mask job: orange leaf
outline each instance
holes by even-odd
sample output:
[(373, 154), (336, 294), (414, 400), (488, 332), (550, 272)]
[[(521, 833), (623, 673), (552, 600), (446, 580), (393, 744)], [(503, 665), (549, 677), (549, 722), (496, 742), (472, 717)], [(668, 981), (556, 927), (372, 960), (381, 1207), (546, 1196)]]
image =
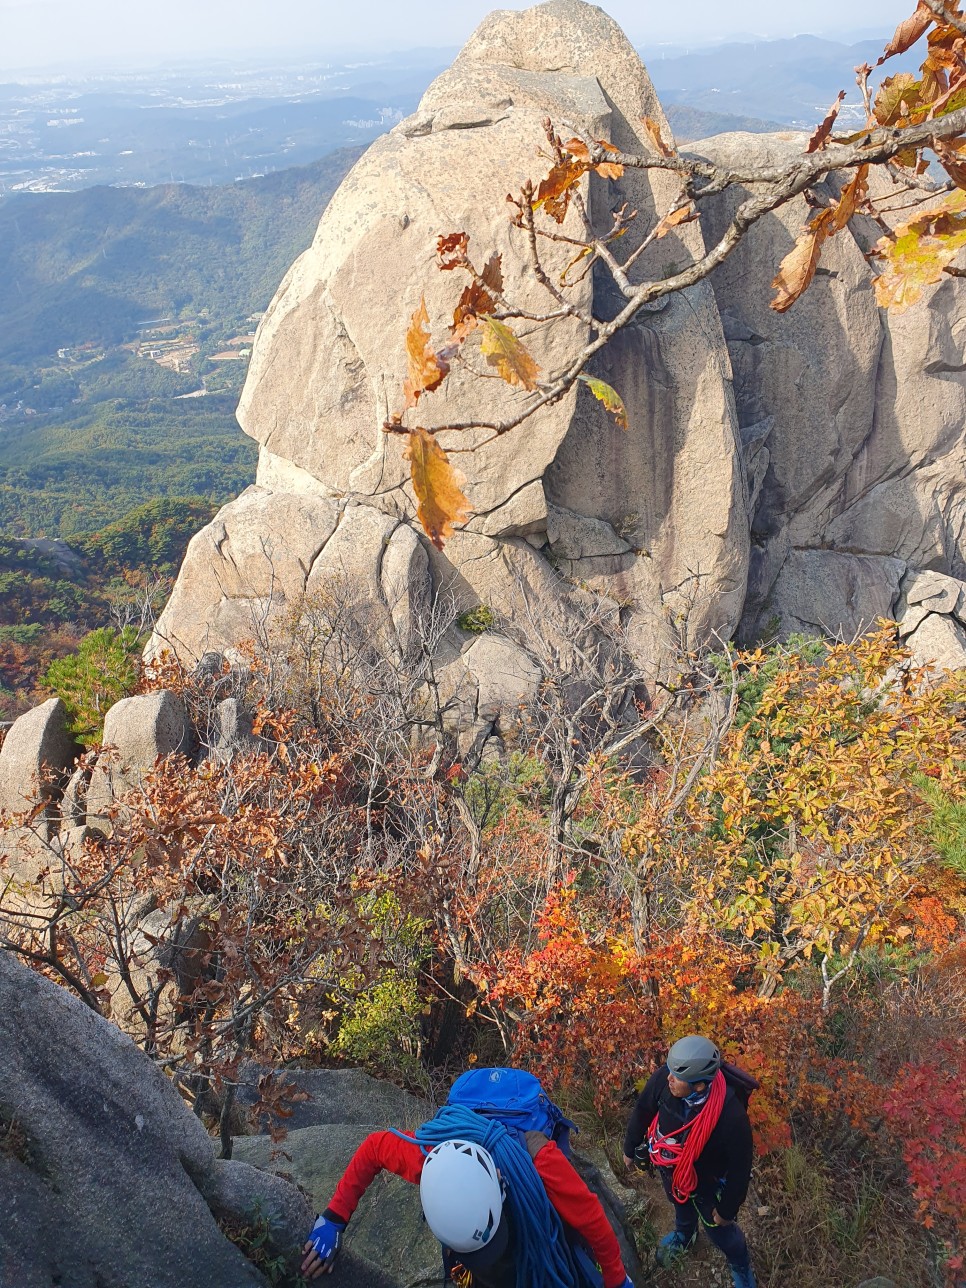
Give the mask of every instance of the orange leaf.
[[(581, 139), (573, 138), (563, 145), (563, 149), (583, 165), (585, 169), (592, 168), (604, 178), (615, 179), (622, 177), (624, 170), (623, 165), (618, 162), (605, 161), (595, 164), (591, 164), (591, 153), (589, 147)], [(604, 140), (597, 140), (598, 145), (604, 152), (615, 156), (619, 154), (618, 149), (611, 144)]]
[(533, 391), (538, 388), (537, 381), (540, 369), (525, 346), (508, 326), (488, 316), (481, 321), (484, 329), (481, 351), (489, 363), (507, 383)]
[(655, 240), (661, 239), (676, 227), (692, 221), (698, 217), (698, 212), (692, 202), (665, 215), (655, 229), (653, 235)]
[(465, 265), (469, 238), (466, 232), (458, 232), (439, 237), (437, 241), (437, 254), (439, 258), (441, 270), (446, 271)]
[[(771, 283), (777, 294), (769, 306), (778, 313), (786, 312), (804, 292), (813, 280), (819, 263), (822, 245), (829, 235), (825, 224), (814, 223), (801, 234), (792, 250), (782, 261), (778, 273)], [(822, 215), (830, 212), (823, 210)]]
[(413, 314), (406, 340), (409, 369), (409, 374), (403, 389), (406, 408), (415, 406), (422, 394), (438, 387), (449, 371), (448, 363), (433, 351), (429, 343), (429, 320), (424, 297), (419, 307)]
[(966, 160), (959, 153), (960, 149), (954, 146), (937, 143), (935, 149), (940, 163), (958, 189), (966, 189)]
[(903, 72), (883, 80), (875, 99), (873, 107), (875, 117), (878, 123), (883, 126), (893, 124), (920, 103), (920, 84), (911, 73)]
[(660, 128), (652, 118), (648, 117), (642, 118), (647, 132), (659, 155), (665, 158), (670, 158), (676, 155), (675, 150), (664, 141)]
[(451, 331), (460, 339), (464, 339), (475, 326), (479, 316), (492, 313), (496, 307), (496, 302), (503, 289), (502, 258), (499, 253), (494, 252), (483, 269), (480, 281), (475, 280), (465, 288), (456, 307)]
[(543, 206), (548, 214), (559, 224), (563, 222), (569, 206), (571, 190), (588, 168), (584, 162), (564, 161), (555, 165), (548, 176), (540, 184), (534, 202), (535, 207)]
[(566, 151), (577, 160), (589, 164), (590, 160), (590, 151), (586, 143), (575, 137), (566, 142), (563, 146), (564, 150)]
[(846, 96), (844, 89), (838, 95), (825, 118), (810, 140), (805, 153), (812, 153), (824, 148), (830, 136), (835, 122), (838, 116), (840, 107)]
[(412, 484), (418, 501), (417, 513), (424, 530), (436, 548), (442, 551), (445, 540), (451, 536), (455, 525), (463, 521), (469, 513), (469, 503), (461, 488), (465, 479), (452, 466), (445, 452), (427, 431), (418, 427), (410, 431), (409, 440), (404, 456), (410, 463)]
[(920, 1), (915, 12), (898, 26), (890, 43), (886, 48), (882, 57), (879, 61), (880, 65), (885, 59), (905, 52), (925, 34), (934, 18), (934, 14)]
[(772, 283), (777, 295), (770, 305), (773, 310), (780, 313), (787, 311), (811, 284), (817, 270), (823, 245), (828, 238), (845, 228), (867, 195), (868, 165), (860, 167), (835, 204), (818, 212), (800, 236), (792, 250), (781, 263), (778, 273)]
[(874, 282), (878, 305), (901, 311), (917, 301), (926, 287), (941, 280), (944, 271), (966, 243), (966, 194), (961, 190), (957, 190), (944, 199), (941, 205), (920, 214), (895, 229), (892, 237), (881, 239), (876, 248), (877, 255), (884, 261), (884, 271)]
[(832, 207), (834, 214), (834, 231), (840, 231), (846, 227), (849, 221), (855, 214), (860, 205), (864, 202), (868, 194), (868, 181), (869, 165), (864, 165), (859, 167), (853, 179), (843, 190), (837, 203)]

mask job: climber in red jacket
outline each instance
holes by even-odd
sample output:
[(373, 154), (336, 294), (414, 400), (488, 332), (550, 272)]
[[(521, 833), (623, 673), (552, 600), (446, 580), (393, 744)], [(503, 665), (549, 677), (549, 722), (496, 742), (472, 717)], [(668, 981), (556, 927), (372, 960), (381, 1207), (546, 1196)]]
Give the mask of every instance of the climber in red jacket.
[[(448, 1273), (457, 1265), (470, 1274), (474, 1288), (515, 1288), (515, 1233), (508, 1206), (503, 1203), (503, 1181), (490, 1154), (481, 1146), (465, 1140), (445, 1140), (426, 1153), (414, 1137), (391, 1131), (371, 1133), (357, 1149), (324, 1212), (320, 1215), (305, 1246), (302, 1273), (310, 1279), (331, 1270), (347, 1224), (370, 1183), (383, 1168), (419, 1185), (425, 1220), (443, 1246)], [(525, 1132), (525, 1143), (547, 1197), (565, 1225), (585, 1241), (600, 1269), (604, 1288), (634, 1288), (623, 1265), (619, 1246), (601, 1205), (554, 1142), (540, 1132)]]

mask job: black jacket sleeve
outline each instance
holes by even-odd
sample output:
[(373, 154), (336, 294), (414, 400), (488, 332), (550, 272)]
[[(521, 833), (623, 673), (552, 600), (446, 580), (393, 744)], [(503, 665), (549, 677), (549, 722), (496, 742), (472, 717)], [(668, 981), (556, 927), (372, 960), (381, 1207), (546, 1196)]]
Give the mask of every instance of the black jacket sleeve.
[(638, 1098), (630, 1118), (626, 1131), (623, 1152), (626, 1157), (633, 1158), (636, 1149), (645, 1140), (649, 1126), (658, 1110), (658, 1103), (660, 1095), (667, 1083), (667, 1066), (663, 1066), (652, 1075)]
[(735, 1100), (732, 1110), (732, 1122), (728, 1124), (728, 1130), (725, 1139), (727, 1156), (725, 1182), (716, 1205), (716, 1211), (726, 1220), (735, 1220), (739, 1210), (746, 1197), (750, 1181), (753, 1151), (752, 1131), (748, 1115), (743, 1105)]

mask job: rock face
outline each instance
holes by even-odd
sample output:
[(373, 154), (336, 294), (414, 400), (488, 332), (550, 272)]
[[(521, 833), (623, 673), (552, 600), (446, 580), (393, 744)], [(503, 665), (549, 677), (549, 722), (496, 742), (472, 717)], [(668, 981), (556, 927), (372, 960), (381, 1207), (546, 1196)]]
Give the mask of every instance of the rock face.
[(0, 812), (12, 820), (39, 805), (44, 806), (28, 827), (11, 824), (3, 827), (0, 843), (11, 864), (11, 870), (19, 879), (30, 880), (49, 859), (49, 843), (59, 830), (60, 820), (55, 802), (64, 790), (78, 749), (68, 731), (66, 709), (60, 698), (53, 698), (20, 716), (9, 729), (0, 750)]
[(161, 691), (122, 699), (110, 708), (105, 719), (104, 744), (114, 749), (114, 759), (106, 764), (97, 762), (87, 791), (86, 808), (88, 821), (105, 821), (111, 801), (138, 783), (146, 773), (153, 769), (158, 758), (181, 752), (187, 754), (192, 750), (194, 740), (181, 699), (171, 691)]
[[(900, 587), (926, 569), (961, 580), (966, 572), (966, 333), (961, 322), (961, 285), (952, 277), (928, 289), (922, 302), (901, 315), (877, 309), (866, 253), (882, 232), (869, 221), (857, 220), (825, 247), (818, 275), (807, 293), (783, 316), (770, 309), (769, 275), (791, 247), (810, 212), (803, 197), (760, 221), (711, 280), (720, 309), (732, 364), (740, 430), (752, 484), (752, 556), (741, 634), (747, 641), (772, 631), (816, 630), (851, 638), (879, 617), (900, 616)], [(690, 145), (688, 150), (724, 165), (780, 164), (802, 151), (806, 136), (734, 134)], [(704, 214), (705, 236), (716, 241), (747, 189), (708, 202)], [(892, 180), (878, 176), (879, 196), (888, 204)], [(819, 185), (818, 195), (827, 199), (836, 193)]]
[[(399, 439), (381, 433), (386, 415), (400, 406), (407, 322), (423, 295), (438, 331), (463, 284), (435, 270), (437, 236), (465, 230), (477, 262), (499, 250), (508, 294), (537, 316), (555, 303), (528, 268), (526, 240), (506, 219), (504, 194), (546, 171), (544, 118), (637, 153), (648, 150), (645, 115), (671, 136), (646, 71), (621, 31), (601, 10), (580, 0), (552, 0), (526, 11), (491, 13), (409, 119), (374, 144), (346, 179), (322, 218), (313, 246), (292, 267), (260, 326), (237, 416), (261, 446), (257, 485), (224, 509), (192, 545), (152, 650), (168, 640), (184, 655), (233, 646), (336, 575), (354, 580), (389, 617), (403, 647), (429, 595), (453, 595), (462, 611), (486, 604), (513, 628), (536, 617), (564, 641), (586, 594), (620, 616), (639, 662), (654, 672), (684, 622), (689, 645), (740, 631), (742, 641), (808, 629), (849, 636), (898, 611), (903, 579), (927, 571), (966, 578), (966, 358), (958, 279), (946, 278), (905, 314), (886, 316), (876, 305), (866, 253), (881, 231), (859, 219), (828, 245), (812, 289), (784, 316), (769, 309), (770, 280), (810, 212), (803, 197), (762, 220), (708, 282), (647, 309), (598, 356), (597, 373), (622, 392), (630, 429), (619, 433), (583, 385), (521, 429), (460, 457), (475, 513), (440, 555), (427, 549), (418, 526)], [(623, 202), (640, 213), (631, 237), (641, 237), (674, 198), (676, 178), (656, 170), (584, 182), (582, 197), (601, 232)], [(472, 379), (462, 368), (419, 405), (432, 428), (478, 416), (498, 421), (520, 396), (498, 381)], [(653, 277), (685, 263), (719, 239), (743, 194), (735, 189), (701, 204), (701, 217), (648, 247), (638, 270)], [(802, 151), (804, 136), (735, 134), (691, 146), (718, 162), (782, 162)], [(528, 323), (525, 340), (544, 371), (587, 335), (583, 322), (571, 316), (552, 326)], [(607, 317), (615, 309), (603, 272), (582, 278), (573, 301)], [(925, 633), (947, 659), (958, 649), (959, 626), (931, 624)], [(547, 271), (558, 279), (572, 248), (547, 243)], [(470, 641), (454, 635), (449, 651), (465, 653)]]
[[(645, 69), (621, 30), (600, 10), (579, 0), (555, 0), (522, 13), (497, 12), (485, 20), (448, 71), (428, 89), (415, 115), (374, 144), (350, 174), (322, 218), (314, 244), (293, 266), (261, 324), (238, 414), (242, 427), (262, 444), (257, 486), (223, 510), (193, 544), (152, 648), (166, 638), (187, 654), (237, 644), (271, 606), (279, 609), (339, 572), (368, 583), (390, 610), (401, 639), (430, 589), (456, 594), (461, 610), (484, 603), (513, 622), (538, 605), (567, 638), (570, 601), (578, 584), (618, 601), (632, 620), (641, 659), (652, 664), (668, 640), (667, 617), (688, 610), (698, 634), (731, 633), (742, 608), (747, 570), (748, 534), (728, 356), (712, 291), (704, 284), (646, 314), (616, 340), (600, 363), (600, 374), (621, 388), (631, 427), (623, 434), (585, 388), (537, 416), (525, 429), (460, 458), (475, 512), (461, 535), (427, 561), (399, 441), (381, 431), (406, 373), (405, 335), (410, 316), (425, 293), (431, 318), (448, 318), (462, 285), (433, 266), (438, 235), (464, 229), (477, 256), (499, 250), (508, 294), (536, 313), (554, 303), (528, 270), (526, 239), (509, 227), (504, 194), (541, 170), (547, 115), (638, 153), (647, 147), (642, 114), (667, 125)], [(673, 199), (675, 178), (658, 172), (587, 184), (583, 195), (601, 231), (610, 227), (612, 210), (626, 202), (641, 212), (641, 231)], [(518, 405), (519, 395), (499, 383), (454, 372), (441, 392), (419, 404), (432, 426), (485, 414), (489, 420)], [(544, 371), (553, 371), (561, 347), (588, 338), (584, 324), (571, 319), (552, 327), (531, 326), (525, 340)], [(661, 241), (644, 260), (657, 275), (702, 250), (701, 232), (694, 224)], [(605, 284), (589, 276), (582, 285), (583, 302), (606, 314), (610, 306)], [(569, 249), (550, 246), (547, 268), (553, 278), (567, 267)]]
[(28, 810), (41, 798), (48, 798), (55, 794), (57, 783), (67, 776), (79, 750), (67, 730), (65, 706), (59, 698), (53, 698), (17, 718), (8, 732), (0, 749), (0, 812), (15, 814)]
[(21, 966), (7, 952), (0, 952), (0, 1192), (4, 1197), (0, 1237), (0, 1282), (21, 1288), (95, 1288), (113, 1283), (131, 1288), (235, 1288), (266, 1284), (264, 1278), (219, 1229), (214, 1216), (247, 1223), (259, 1214), (270, 1223), (277, 1248), (294, 1257), (312, 1217), (302, 1196), (282, 1179), (242, 1164), (216, 1161), (210, 1138), (165, 1076), (125, 1036), (62, 989)]

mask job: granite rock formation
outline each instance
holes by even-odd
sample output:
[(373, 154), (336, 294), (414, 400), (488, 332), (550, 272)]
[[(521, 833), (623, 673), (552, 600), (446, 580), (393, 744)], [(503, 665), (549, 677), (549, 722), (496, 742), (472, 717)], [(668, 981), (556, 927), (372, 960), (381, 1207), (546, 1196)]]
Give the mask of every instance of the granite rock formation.
[[(740, 633), (747, 640), (776, 632), (802, 631), (852, 637), (881, 617), (900, 617), (908, 597), (903, 588), (927, 570), (961, 580), (966, 576), (966, 333), (960, 306), (961, 283), (950, 277), (928, 291), (921, 304), (899, 314), (878, 309), (867, 254), (882, 233), (870, 220), (858, 219), (826, 246), (815, 282), (786, 315), (769, 309), (768, 275), (792, 245), (810, 212), (803, 196), (759, 222), (711, 280), (728, 340), (740, 429), (751, 480), (749, 519), (752, 539), (749, 582)], [(736, 133), (690, 145), (688, 150), (723, 165), (781, 164), (803, 151), (805, 135), (756, 136)], [(711, 200), (704, 212), (705, 235), (716, 240), (747, 189)], [(884, 210), (899, 206), (907, 219), (909, 197), (886, 175), (876, 175), (877, 196)], [(815, 189), (820, 200), (835, 196), (834, 180)], [(961, 662), (943, 649), (943, 665)]]
[[(541, 170), (547, 116), (638, 153), (647, 147), (643, 114), (668, 127), (646, 71), (620, 29), (600, 10), (579, 0), (557, 0), (522, 13), (497, 12), (484, 21), (450, 68), (428, 89), (416, 113), (368, 149), (323, 215), (313, 246), (293, 265), (261, 325), (237, 416), (261, 447), (256, 486), (221, 512), (192, 545), (153, 648), (166, 641), (188, 654), (234, 645), (271, 607), (289, 603), (335, 574), (368, 581), (396, 617), (418, 612), (430, 591), (454, 594), (462, 611), (484, 604), (511, 625), (534, 612), (566, 639), (582, 597), (592, 593), (623, 616), (638, 655), (652, 663), (671, 642), (671, 621), (688, 613), (693, 635), (731, 634), (743, 607), (748, 551), (745, 488), (727, 351), (713, 294), (707, 283), (661, 303), (618, 337), (601, 361), (600, 374), (621, 388), (631, 427), (623, 434), (584, 388), (542, 412), (521, 430), (461, 457), (474, 514), (441, 555), (428, 549), (417, 524), (400, 441), (381, 432), (406, 372), (405, 335), (409, 317), (424, 294), (432, 318), (453, 311), (454, 279), (433, 266), (438, 235), (464, 229), (477, 255), (500, 250), (508, 293), (537, 313), (553, 302), (527, 271), (525, 244), (507, 221), (505, 193)], [(620, 182), (592, 181), (584, 195), (602, 230), (624, 201), (641, 212), (641, 232), (671, 201), (677, 180), (665, 174), (628, 173)], [(430, 424), (501, 413), (515, 396), (502, 385), (454, 371), (440, 395), (423, 401)], [(562, 347), (587, 338), (581, 323), (533, 327), (526, 341), (543, 368), (551, 369)], [(649, 250), (648, 270), (658, 274), (702, 251), (701, 230), (692, 224)], [(579, 289), (599, 313), (609, 309), (606, 283), (589, 275)], [(550, 251), (549, 268), (559, 275), (570, 256), (565, 246)], [(458, 651), (473, 641), (453, 638)]]
[[(866, 253), (881, 230), (858, 221), (829, 245), (813, 288), (786, 316), (769, 310), (769, 281), (808, 215), (804, 197), (763, 220), (709, 281), (645, 311), (600, 354), (597, 372), (623, 394), (631, 428), (621, 434), (582, 387), (517, 431), (461, 456), (474, 513), (439, 555), (421, 536), (399, 440), (381, 432), (384, 419), (399, 402), (408, 318), (424, 295), (432, 318), (446, 318), (454, 300), (453, 275), (435, 271), (437, 235), (464, 229), (478, 258), (499, 250), (509, 294), (539, 314), (550, 298), (527, 270), (525, 245), (506, 219), (504, 194), (546, 169), (544, 119), (636, 152), (647, 150), (645, 115), (671, 135), (645, 68), (613, 20), (582, 0), (552, 0), (525, 11), (491, 13), (410, 118), (374, 144), (351, 172), (323, 216), (314, 243), (291, 268), (260, 326), (237, 416), (261, 447), (256, 483), (195, 538), (150, 650), (168, 645), (186, 657), (235, 646), (335, 578), (362, 588), (403, 657), (431, 601), (447, 594), (461, 612), (485, 605), (512, 635), (521, 622), (536, 619), (561, 642), (570, 639), (590, 600), (620, 623), (637, 660), (654, 674), (684, 628), (689, 645), (737, 632), (745, 640), (802, 630), (849, 636), (902, 610), (905, 582), (925, 572), (966, 578), (966, 333), (955, 307), (961, 282), (947, 278), (906, 314), (886, 316), (876, 305)], [(592, 178), (583, 193), (601, 229), (624, 201), (639, 212), (639, 237), (673, 197), (673, 175), (629, 171), (617, 182)], [(419, 406), (430, 426), (505, 412), (515, 395), (502, 384), (456, 372)], [(683, 264), (719, 237), (741, 192), (702, 202), (702, 218), (649, 247), (641, 264), (653, 276)], [(717, 160), (780, 161), (802, 149), (802, 136), (740, 134), (692, 145), (692, 151)], [(529, 330), (526, 341), (543, 368), (586, 335), (573, 318)], [(918, 646), (955, 664), (959, 627), (952, 620), (919, 633)], [(604, 276), (590, 274), (579, 285), (580, 302), (605, 315), (611, 305)], [(473, 685), (470, 636), (450, 631), (447, 654), (463, 657)], [(570, 251), (565, 245), (548, 251), (548, 269), (559, 274)], [(527, 670), (518, 656), (506, 674)]]
[(221, 1232), (215, 1218), (246, 1224), (258, 1219), (268, 1221), (277, 1250), (295, 1260), (312, 1216), (303, 1196), (284, 1179), (243, 1162), (217, 1161), (211, 1140), (169, 1080), (131, 1040), (59, 986), (20, 965), (10, 953), (0, 951), (0, 1191), (4, 1198), (0, 1237), (0, 1282), (21, 1288), (87, 1288), (122, 1283), (129, 1288), (255, 1288), (268, 1282)]

